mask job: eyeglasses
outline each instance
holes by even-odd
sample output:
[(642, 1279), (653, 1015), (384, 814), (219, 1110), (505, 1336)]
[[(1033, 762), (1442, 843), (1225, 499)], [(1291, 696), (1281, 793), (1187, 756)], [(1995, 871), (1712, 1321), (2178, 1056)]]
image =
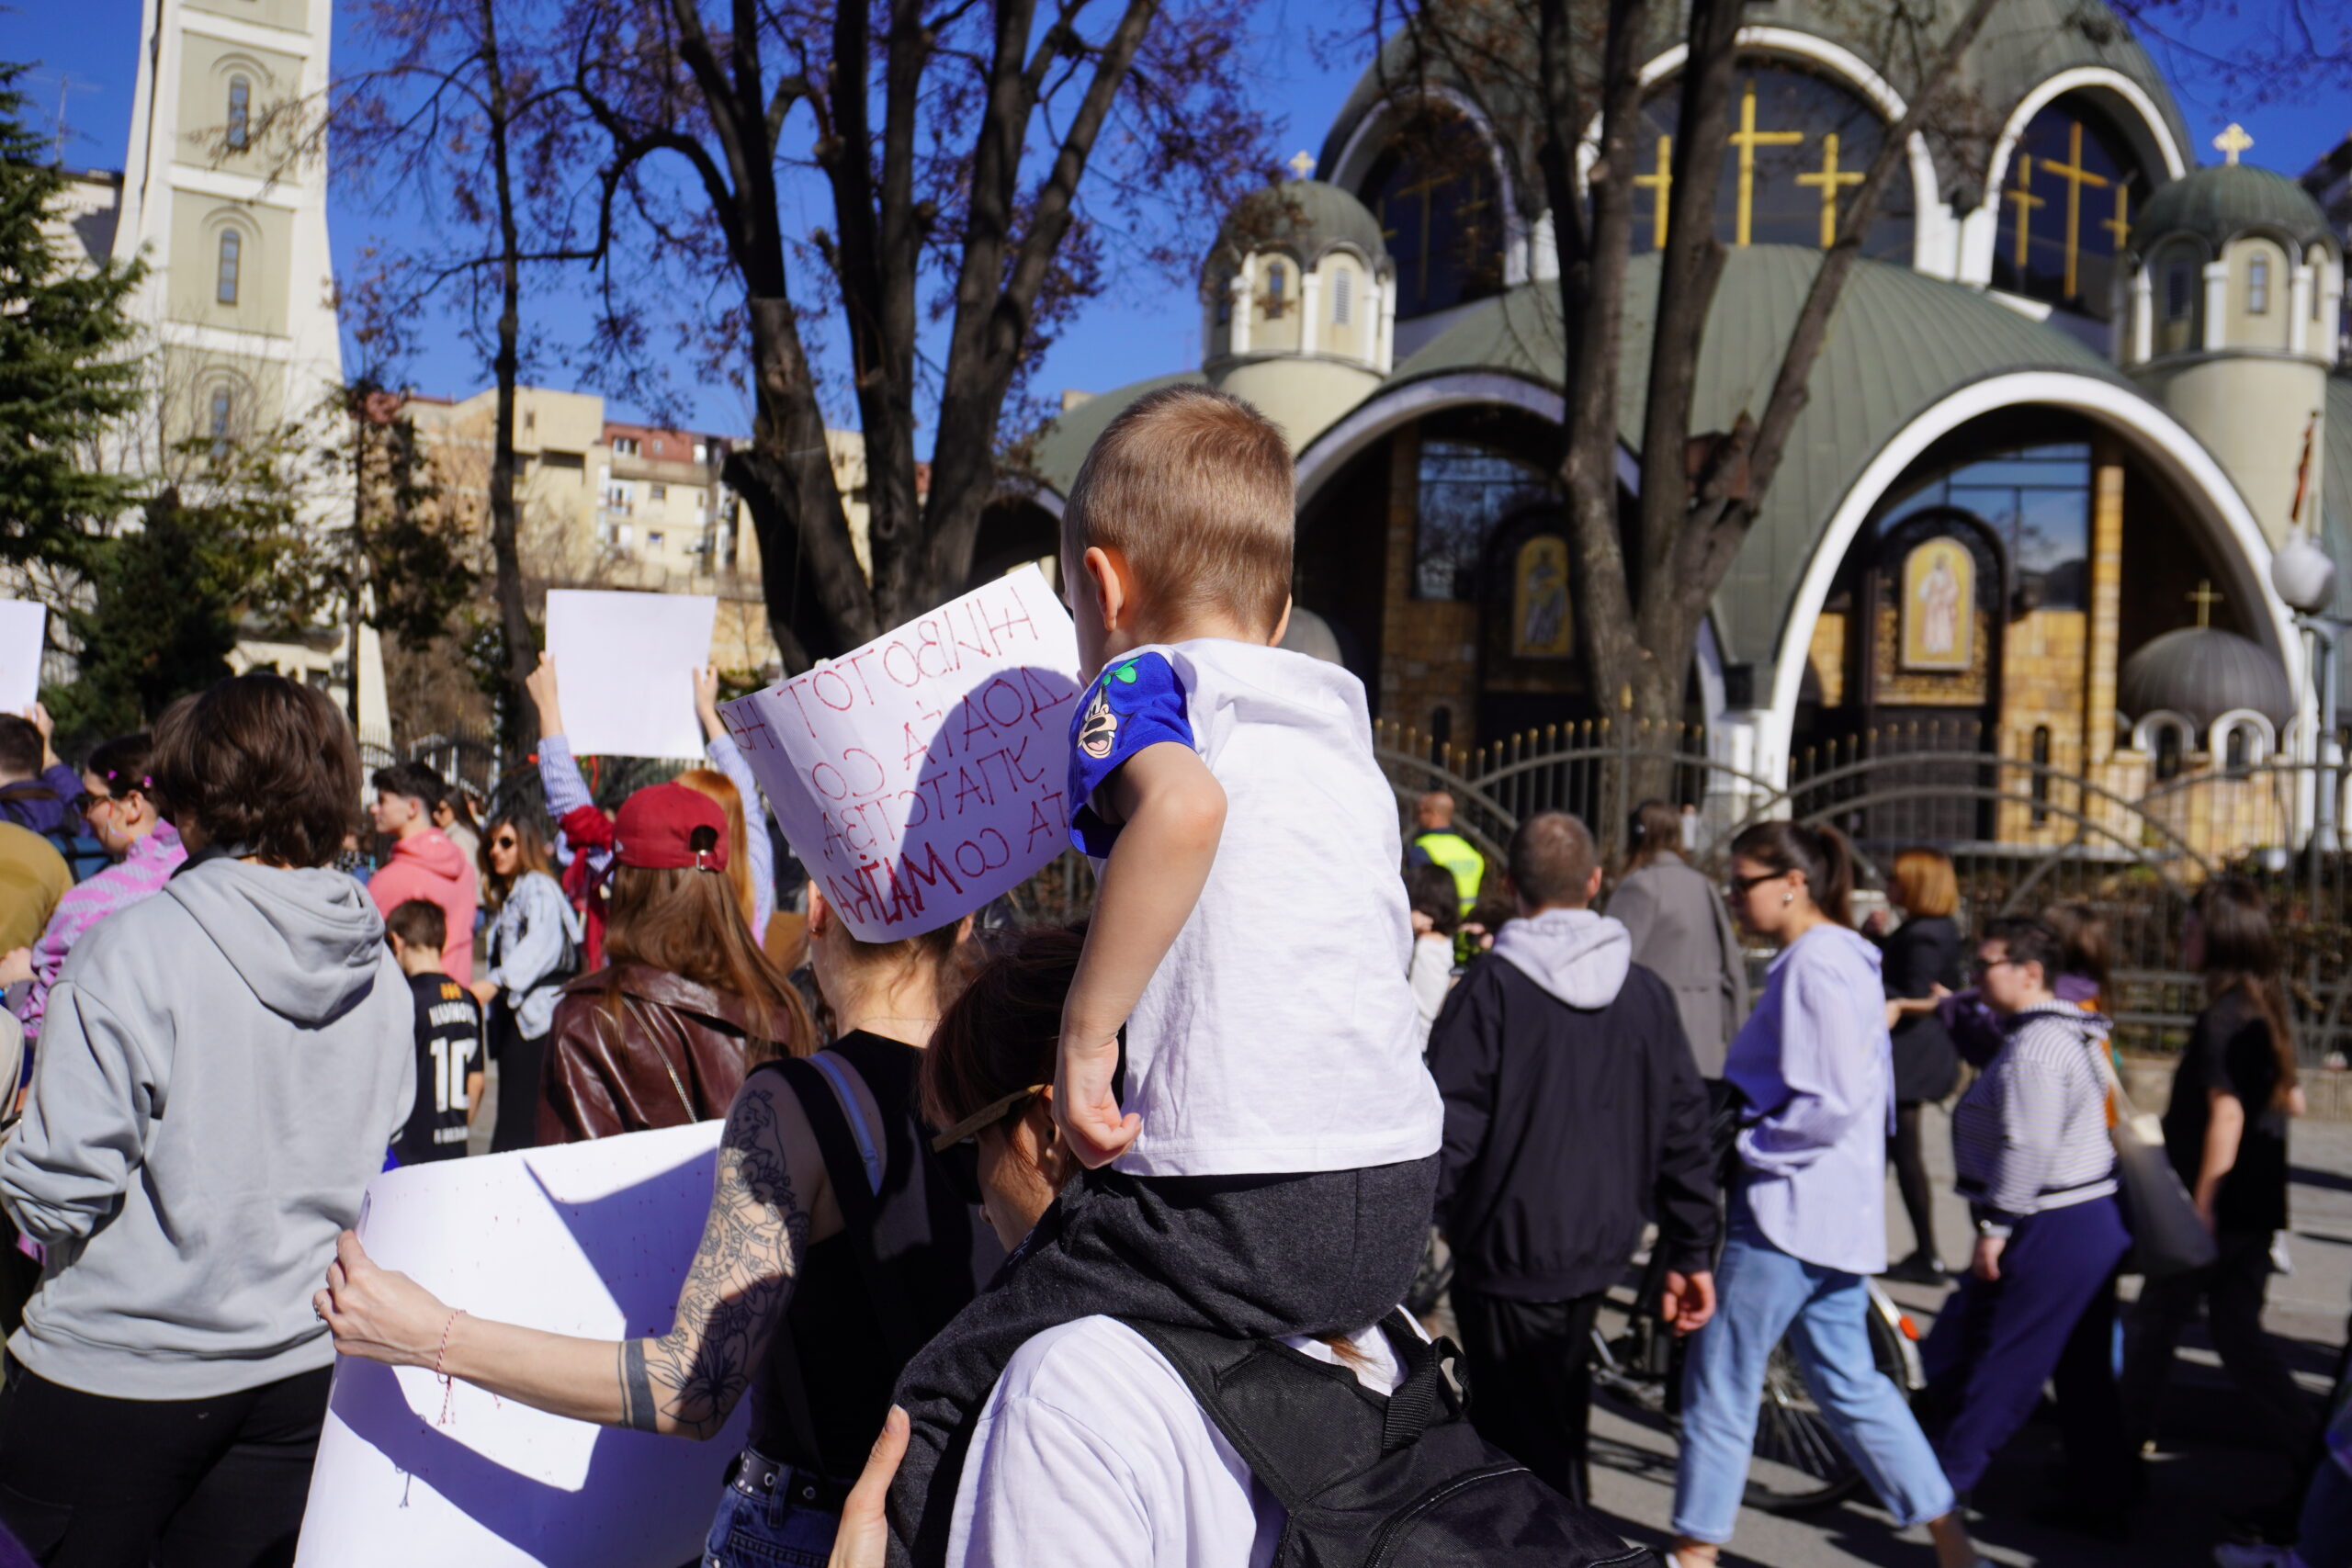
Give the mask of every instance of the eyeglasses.
[(99, 795), (85, 791), (75, 794), (71, 804), (75, 814), (87, 817), (96, 807), (104, 805), (111, 805), (119, 798), (110, 795)]
[(957, 1144), (973, 1139), (978, 1132), (1003, 1119), (1006, 1115), (1048, 1088), (1046, 1084), (1035, 1084), (1001, 1097), (934, 1136), (931, 1143), (934, 1152), (944, 1153)]
[(2017, 964), (2019, 961), (2006, 955), (1996, 959), (1977, 958), (1973, 964), (1973, 973), (1981, 978), (1995, 969), (2006, 965)]
[(1756, 886), (1791, 874), (1787, 870), (1760, 874), (1748, 877), (1732, 876), (1726, 879), (1724, 886), (1726, 893), (1735, 898), (1745, 897)]

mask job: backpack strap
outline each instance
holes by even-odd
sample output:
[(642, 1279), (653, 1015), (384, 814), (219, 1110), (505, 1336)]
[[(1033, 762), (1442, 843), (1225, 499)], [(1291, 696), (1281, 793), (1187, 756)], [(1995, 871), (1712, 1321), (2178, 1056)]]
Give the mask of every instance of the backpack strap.
[(1118, 1319), (1159, 1351), (1260, 1483), (1294, 1516), (1337, 1481), (1415, 1441), (1446, 1398), (1438, 1372), (1452, 1346), (1428, 1344), (1394, 1314), (1382, 1325), (1408, 1366), (1407, 1378), (1393, 1395), (1380, 1395), (1364, 1387), (1351, 1369), (1309, 1356), (1274, 1340), (1237, 1338), (1125, 1317)]

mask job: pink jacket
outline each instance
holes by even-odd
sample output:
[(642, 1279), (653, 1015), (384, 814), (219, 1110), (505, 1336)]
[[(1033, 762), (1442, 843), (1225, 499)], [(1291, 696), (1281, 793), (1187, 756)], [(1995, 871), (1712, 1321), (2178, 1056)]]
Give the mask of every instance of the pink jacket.
[(462, 985), (471, 986), (475, 915), (478, 904), (478, 882), (476, 870), (457, 845), (436, 828), (395, 842), (387, 863), (368, 881), (368, 888), (380, 912), (387, 915), (397, 906), (411, 899), (424, 899), (440, 906), (447, 919), (447, 935), (444, 952), (444, 972)]
[(134, 841), (123, 860), (101, 870), (64, 894), (32, 952), (35, 978), (18, 1013), (28, 1040), (38, 1037), (49, 994), (74, 942), (103, 918), (155, 894), (188, 857), (173, 825), (159, 822), (149, 834)]

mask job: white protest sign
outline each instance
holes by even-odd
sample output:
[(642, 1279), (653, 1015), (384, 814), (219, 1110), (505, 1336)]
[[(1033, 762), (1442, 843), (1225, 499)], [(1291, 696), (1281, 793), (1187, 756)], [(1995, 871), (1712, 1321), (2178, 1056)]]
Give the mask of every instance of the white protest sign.
[(575, 755), (695, 758), (702, 756), (704, 739), (694, 707), (693, 671), (709, 663), (717, 602), (713, 596), (627, 592), (549, 590), (546, 613), (547, 650), (554, 658), (567, 740)]
[(795, 853), (862, 941), (893, 941), (943, 926), (1020, 885), (1068, 846), (1068, 731), (1079, 687), (1075, 632), (1067, 612), (1034, 564), (989, 583), (808, 673), (727, 705), (720, 711), (758, 779)]
[[(465, 1563), (469, 1568), (673, 1568), (696, 1560), (720, 1498), (724, 1465), (747, 1439), (749, 1397), (709, 1443), (597, 1427), (541, 1413), (459, 1382), (446, 1389), (429, 1371), (345, 1358), (337, 1361), (298, 1551), (297, 1568), (413, 1568), (421, 1563)], [(411, 1276), (447, 1303), (481, 1317), (604, 1340), (666, 1332), (710, 1204), (719, 1121), (560, 1146), (401, 1168), (371, 1182), (358, 1231), (373, 1260)]]
[(0, 600), (0, 713), (26, 714), (37, 700), (45, 638), (46, 608), (40, 604), (28, 601)]

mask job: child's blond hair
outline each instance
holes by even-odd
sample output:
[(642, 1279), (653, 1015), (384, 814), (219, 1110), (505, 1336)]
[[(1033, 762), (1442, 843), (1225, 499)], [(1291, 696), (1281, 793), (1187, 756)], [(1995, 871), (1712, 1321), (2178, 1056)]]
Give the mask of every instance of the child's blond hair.
[(1295, 511), (1294, 462), (1281, 429), (1249, 403), (1206, 387), (1186, 384), (1148, 392), (1118, 414), (1092, 445), (1073, 483), (1062, 515), (1063, 536), (1073, 559), (1096, 547), (1120, 553), (1145, 594), (1170, 614), (1214, 607), (1270, 637), (1282, 618), (1291, 590)]

